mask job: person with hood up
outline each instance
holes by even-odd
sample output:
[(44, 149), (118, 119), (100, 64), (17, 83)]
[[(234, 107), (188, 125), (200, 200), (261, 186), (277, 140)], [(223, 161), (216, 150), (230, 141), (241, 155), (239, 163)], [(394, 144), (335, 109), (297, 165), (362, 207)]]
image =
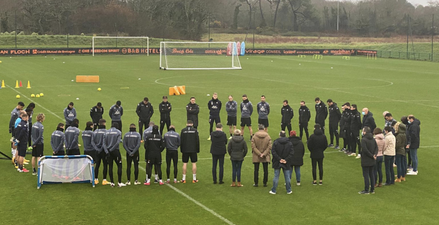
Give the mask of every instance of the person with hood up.
[(293, 150), (294, 150), (292, 159), (291, 160), (292, 169), (294, 169), (296, 176), (296, 185), (299, 186), (301, 185), (301, 174), (300, 169), (302, 165), (303, 167), (303, 160), (304, 152), (305, 152), (303, 143), (300, 137), (297, 137), (297, 135), (296, 131), (291, 131), (290, 134), (289, 140), (293, 145)]
[(268, 133), (263, 129), (265, 129), (264, 125), (260, 124), (258, 125), (259, 131), (257, 131), (251, 140), (252, 153), (253, 157), (254, 171), (254, 182), (253, 186), (258, 188), (259, 174), (259, 166), (262, 162), (264, 172), (263, 183), (264, 187), (267, 187), (268, 177), (268, 165), (270, 162), (270, 152), (272, 147), (272, 143), (271, 138)]
[(396, 141), (396, 155), (397, 175), (397, 179), (394, 181), (399, 183), (399, 182), (407, 180), (405, 178), (407, 168), (406, 167), (407, 165), (405, 156), (406, 152), (405, 148), (407, 143), (406, 134), (406, 126), (402, 123), (398, 122), (394, 127), (396, 135), (395, 137)]
[(362, 132), (363, 136), (361, 143), (363, 152), (363, 156), (361, 158), (361, 164), (362, 168), (365, 187), (359, 194), (374, 194), (375, 182), (374, 169), (376, 162), (375, 162), (378, 151), (378, 147), (376, 142), (373, 138), (370, 128), (366, 126), (364, 127)]
[(222, 130), (223, 127), (221, 123), (217, 123), (216, 125), (216, 129), (215, 131), (211, 133), (211, 147), (210, 152), (212, 155), (212, 169), (213, 183), (217, 185), (217, 176), (216, 169), (219, 161), (219, 184), (223, 184), (224, 168), (224, 157), (226, 153), (226, 149), (227, 141), (228, 141), (227, 136)]
[(291, 162), (293, 155), (293, 145), (286, 136), (285, 131), (281, 131), (279, 134), (279, 138), (274, 141), (272, 148), (272, 156), (273, 154), (272, 162), (272, 166), (274, 170), (273, 186), (269, 193), (272, 194), (276, 194), (276, 191), (278, 184), (280, 172), (281, 168), (283, 170), (286, 188), (287, 194), (292, 194), (291, 185), (291, 174), (292, 170), (291, 166)]
[(383, 132), (380, 128), (375, 128), (373, 132), (374, 138), (377, 144), (378, 149), (377, 156), (376, 161), (375, 159), (376, 164), (374, 169), (375, 179), (375, 187), (382, 187), (383, 175), (382, 170), (382, 166), (384, 159), (383, 153), (384, 151), (385, 144)]
[[(234, 135), (231, 140), (228, 144), (228, 153), (230, 156), (231, 161), (232, 165), (232, 182), (231, 187), (242, 187), (241, 180), (241, 170), (242, 164), (246, 155), (248, 151), (247, 145), (240, 131), (236, 129), (234, 132)], [(237, 180), (237, 185), (236, 183)]]
[(324, 152), (328, 146), (327, 139), (322, 130), (319, 124), (314, 125), (314, 134), (310, 136), (310, 137), (307, 144), (310, 152), (310, 156), (312, 164), (313, 185), (317, 185), (317, 177), (316, 172), (317, 166), (318, 164), (319, 170), (319, 185), (323, 185), (323, 166)]
[(109, 111), (109, 115), (112, 121), (112, 124), (116, 123), (116, 129), (118, 129), (121, 133), (122, 131), (122, 121), (121, 117), (123, 116), (123, 108), (121, 105), (121, 101), (117, 101), (115, 105), (111, 106), (110, 110)]

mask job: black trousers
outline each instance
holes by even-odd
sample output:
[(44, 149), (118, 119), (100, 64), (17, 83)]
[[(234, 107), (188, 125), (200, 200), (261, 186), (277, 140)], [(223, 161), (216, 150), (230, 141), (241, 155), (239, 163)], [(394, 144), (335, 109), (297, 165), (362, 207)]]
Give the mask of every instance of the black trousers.
[[(264, 175), (263, 180), (263, 184), (266, 185), (268, 180), (268, 162), (264, 162), (262, 163), (263, 167)], [(260, 163), (254, 163), (254, 184), (258, 184), (259, 178), (259, 167)]]
[(96, 161), (95, 174), (95, 178), (98, 179), (99, 167), (100, 169), (101, 162), (103, 162), (103, 179), (106, 179), (107, 177), (108, 160), (107, 160), (105, 152), (102, 149), (102, 152), (98, 153), (97, 151), (96, 156)]
[(349, 137), (350, 141), (349, 142), (349, 151), (355, 153), (356, 153), (356, 148), (358, 145), (358, 154), (361, 154), (361, 145), (359, 135), (359, 131), (356, 131), (352, 132), (351, 130)]
[(132, 156), (130, 156), (127, 152), (126, 156), (127, 164), (127, 171), (126, 169), (127, 175), (127, 180), (130, 181), (131, 175), (131, 169), (132, 161), (134, 164), (134, 173), (136, 182), (138, 180), (139, 170), (139, 153), (138, 151)]
[(150, 121), (151, 120), (145, 121), (143, 121), (139, 119), (138, 124), (139, 132), (141, 136), (141, 137), (143, 141), (143, 126), (146, 130), (148, 128)]
[(178, 178), (177, 177), (178, 169), (177, 164), (178, 166), (178, 151), (176, 150), (174, 151), (167, 151), (166, 154), (166, 159), (167, 169), (166, 167), (167, 178), (170, 179), (170, 173), (171, 161), (172, 159), (174, 170), (174, 179)]
[(29, 123), (28, 130), (29, 130), (28, 139), (28, 145), (29, 147), (32, 146), (32, 142), (31, 138), (32, 132), (32, 123)]
[(365, 186), (364, 190), (369, 192), (369, 188), (370, 188), (370, 192), (373, 192), (374, 190), (376, 180), (375, 177), (374, 170), (374, 166), (370, 166), (368, 167), (362, 167), (363, 175)]
[(224, 173), (224, 159), (225, 155), (224, 154), (220, 155), (216, 155), (212, 154), (212, 171), (213, 181), (216, 182), (217, 180), (217, 175), (216, 171), (218, 163), (219, 161), (219, 181), (221, 182), (223, 181)]
[(329, 126), (330, 140), (330, 144), (331, 144), (335, 143), (333, 141), (335, 135), (336, 146), (339, 146), (339, 139), (338, 124), (330, 124)]
[(109, 174), (111, 182), (112, 183), (114, 183), (113, 174), (113, 161), (116, 162), (117, 168), (118, 179), (118, 183), (121, 183), (122, 175), (122, 162), (121, 155), (119, 151), (120, 150), (113, 150), (113, 152), (110, 152), (108, 156), (109, 170)]
[(313, 158), (311, 159), (312, 163), (312, 170), (313, 180), (317, 180), (317, 173), (316, 175), (317, 166), (318, 164), (319, 170), (319, 176), (320, 180), (323, 180), (323, 158), (319, 159), (313, 159)]
[(115, 128), (122, 132), (122, 121), (112, 121), (112, 125), (114, 123), (118, 124), (117, 125)]
[(147, 174), (149, 179), (152, 179), (152, 168), (154, 165), (155, 171), (158, 174), (159, 180), (162, 180), (162, 174), (161, 167), (161, 163), (153, 163), (155, 164), (147, 162), (146, 168), (146, 172)]
[(285, 127), (286, 128), (288, 129), (288, 133), (287, 137), (288, 136), (292, 129), (291, 122), (291, 121), (287, 123), (281, 123), (281, 130), (284, 131), (285, 131)]
[(303, 136), (303, 130), (305, 130), (306, 137), (307, 141), (309, 139), (308, 124), (309, 123), (299, 123), (300, 133), (300, 138), (304, 137)]
[(166, 124), (167, 131), (169, 131), (169, 129), (171, 122), (170, 118), (168, 118), (163, 120), (161, 118), (160, 123), (160, 134), (164, 135), (163, 134), (163, 131)]
[(209, 135), (212, 133), (213, 129), (213, 128), (214, 123), (216, 127), (216, 124), (221, 122), (220, 119), (219, 115), (218, 117), (210, 116), (209, 119), (210, 127), (210, 131)]
[(97, 122), (93, 121), (93, 130), (94, 132), (97, 128), (98, 129), (99, 122)]

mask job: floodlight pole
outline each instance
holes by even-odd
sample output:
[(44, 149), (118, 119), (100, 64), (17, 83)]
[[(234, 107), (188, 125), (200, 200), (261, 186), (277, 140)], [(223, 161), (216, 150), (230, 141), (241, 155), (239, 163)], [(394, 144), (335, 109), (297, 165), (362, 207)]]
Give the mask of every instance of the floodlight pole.
[(337, 1), (337, 33), (339, 30), (339, 20), (340, 22), (339, 17), (339, 9), (340, 1)]
[(435, 32), (434, 21), (434, 14), (432, 14), (432, 18), (431, 33), (431, 61), (435, 60), (434, 59), (434, 36)]

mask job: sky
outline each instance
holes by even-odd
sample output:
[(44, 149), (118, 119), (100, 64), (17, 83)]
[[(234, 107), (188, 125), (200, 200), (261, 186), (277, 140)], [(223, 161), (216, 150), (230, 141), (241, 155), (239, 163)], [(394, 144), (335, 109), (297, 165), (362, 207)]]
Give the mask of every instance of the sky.
[(414, 5), (418, 5), (419, 3), (419, 5), (428, 6), (428, 2), (432, 1), (430, 0), (409, 0), (407, 1)]

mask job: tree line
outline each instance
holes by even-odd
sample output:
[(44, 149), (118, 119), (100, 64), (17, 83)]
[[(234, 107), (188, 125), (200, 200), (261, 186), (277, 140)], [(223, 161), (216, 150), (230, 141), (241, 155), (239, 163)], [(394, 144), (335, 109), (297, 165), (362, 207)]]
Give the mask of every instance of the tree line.
[(347, 1), (337, 2), (322, 0), (1, 0), (0, 5), (0, 33), (13, 31), (38, 34), (72, 34), (125, 35), (198, 40), (211, 28), (224, 32), (255, 32), (267, 34), (296, 35), (300, 32), (323, 34), (334, 34), (338, 33), (355, 36), (361, 36), (382, 37), (405, 34), (416, 35), (428, 35), (435, 31), (435, 26), (432, 22), (434, 13), (438, 15), (439, 9), (439, 1), (431, 2), (429, 6), (415, 6), (404, 0), (365, 0), (358, 2), (351, 2)]

